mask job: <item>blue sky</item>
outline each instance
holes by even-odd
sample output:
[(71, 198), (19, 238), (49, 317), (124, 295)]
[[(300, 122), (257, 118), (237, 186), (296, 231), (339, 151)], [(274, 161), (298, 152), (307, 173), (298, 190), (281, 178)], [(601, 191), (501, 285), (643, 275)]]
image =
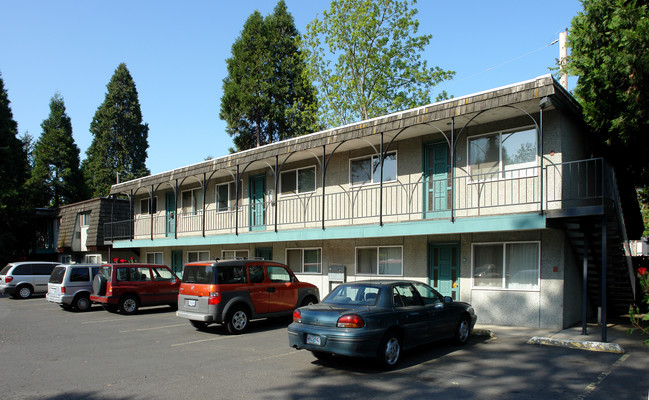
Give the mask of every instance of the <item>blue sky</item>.
[[(203, 161), (207, 156), (218, 157), (227, 155), (233, 139), (225, 132), (225, 123), (218, 118), (223, 81), (227, 74), (225, 60), (231, 56), (231, 45), (239, 35), (245, 21), (255, 9), (265, 16), (272, 13), (276, 0), (212, 1), (121, 0), (103, 1), (71, 0), (66, 1), (2, 0), (0, 8), (0, 69), (20, 135), (29, 132), (36, 140), (42, 132), (40, 125), (48, 116), (50, 99), (57, 91), (62, 95), (73, 126), (73, 135), (83, 158), (93, 138), (89, 129), (94, 114), (105, 98), (107, 84), (119, 64), (125, 62), (136, 83), (144, 121), (149, 124), (148, 167), (154, 174)], [(578, 0), (547, 0), (542, 3), (528, 0), (454, 1), (420, 0), (417, 6), (421, 34), (432, 34), (433, 38), (424, 55), (430, 65), (456, 71), (455, 79), (433, 88), (432, 99), (443, 89), (457, 97), (530, 79), (549, 73), (559, 55), (559, 44), (550, 45), (583, 7)], [(298, 30), (303, 33), (307, 24), (329, 6), (329, 0), (286, 0), (288, 11), (293, 15)], [(577, 78), (569, 78), (569, 89), (573, 89)]]

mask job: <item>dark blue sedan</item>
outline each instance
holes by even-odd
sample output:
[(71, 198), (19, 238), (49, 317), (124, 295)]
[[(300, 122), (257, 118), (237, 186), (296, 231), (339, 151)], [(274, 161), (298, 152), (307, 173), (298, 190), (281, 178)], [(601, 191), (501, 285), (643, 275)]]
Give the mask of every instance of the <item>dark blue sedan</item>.
[(404, 350), (433, 341), (452, 337), (461, 346), (467, 342), (477, 319), (471, 304), (455, 301), (449, 297), (445, 297), (428, 285), (414, 281), (383, 280), (379, 281), (358, 281), (339, 285), (320, 303), (299, 308), (294, 311), (293, 322), (288, 328), (289, 343), (292, 348), (309, 350), (319, 359), (325, 361), (335, 355), (362, 357), (375, 357), (384, 368), (392, 368), (398, 363)]

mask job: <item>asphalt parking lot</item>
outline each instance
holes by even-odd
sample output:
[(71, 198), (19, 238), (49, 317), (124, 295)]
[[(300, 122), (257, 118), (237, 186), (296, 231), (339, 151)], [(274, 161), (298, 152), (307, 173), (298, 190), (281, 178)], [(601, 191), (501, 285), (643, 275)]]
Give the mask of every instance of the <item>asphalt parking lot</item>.
[(459, 348), (447, 342), (424, 346), (407, 354), (397, 369), (385, 373), (368, 360), (339, 359), (328, 364), (319, 363), (310, 353), (289, 348), (286, 330), (287, 320), (254, 321), (249, 332), (240, 336), (229, 335), (223, 327), (215, 326), (205, 331), (197, 331), (167, 307), (143, 309), (135, 317), (111, 314), (96, 306), (86, 313), (67, 312), (39, 297), (26, 300), (16, 300), (1, 296), (0, 301), (0, 397), (4, 399), (286, 399), (361, 399), (365, 398), (398, 399), (565, 399), (648, 399), (649, 352), (641, 346), (631, 347), (624, 355), (526, 344), (528, 337), (515, 335), (473, 336), (467, 345)]

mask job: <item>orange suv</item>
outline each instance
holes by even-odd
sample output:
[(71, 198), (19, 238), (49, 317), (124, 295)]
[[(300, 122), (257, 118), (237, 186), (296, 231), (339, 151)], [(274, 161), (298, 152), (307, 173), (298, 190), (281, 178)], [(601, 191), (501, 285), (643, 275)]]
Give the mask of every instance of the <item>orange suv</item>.
[(99, 267), (99, 271), (93, 280), (93, 292), (90, 296), (90, 300), (94, 303), (99, 303), (109, 312), (120, 312), (128, 315), (136, 313), (141, 306), (151, 306), (167, 304), (173, 308), (177, 307), (177, 299), (180, 282), (179, 278), (165, 265), (143, 264), (105, 264)]
[(202, 329), (211, 323), (224, 324), (230, 333), (237, 334), (245, 332), (251, 319), (283, 316), (290, 316), (295, 308), (319, 302), (318, 287), (309, 283), (299, 281), (287, 266), (273, 261), (253, 260), (218, 260), (185, 264), (178, 300), (177, 316), (188, 319), (195, 328)]

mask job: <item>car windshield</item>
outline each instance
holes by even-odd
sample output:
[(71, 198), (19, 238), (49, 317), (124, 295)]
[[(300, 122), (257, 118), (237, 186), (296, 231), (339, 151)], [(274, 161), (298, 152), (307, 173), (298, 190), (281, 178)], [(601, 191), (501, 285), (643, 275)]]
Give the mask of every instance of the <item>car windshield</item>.
[(185, 283), (210, 284), (224, 284), (245, 283), (246, 281), (245, 265), (218, 265), (214, 266), (210, 265), (186, 265), (184, 271), (182, 281)]
[(213, 271), (214, 267), (210, 265), (207, 266), (203, 265), (186, 265), (183, 272), (182, 281), (184, 283), (209, 284), (214, 284), (214, 275)]
[(49, 279), (49, 283), (58, 284), (62, 283), (63, 281), (64, 276), (66, 268), (63, 266), (58, 266), (56, 267), (55, 267), (51, 274)]
[(325, 304), (348, 305), (363, 305), (372, 306), (376, 304), (381, 290), (379, 286), (371, 285), (351, 284), (349, 285), (339, 285), (321, 302)]

